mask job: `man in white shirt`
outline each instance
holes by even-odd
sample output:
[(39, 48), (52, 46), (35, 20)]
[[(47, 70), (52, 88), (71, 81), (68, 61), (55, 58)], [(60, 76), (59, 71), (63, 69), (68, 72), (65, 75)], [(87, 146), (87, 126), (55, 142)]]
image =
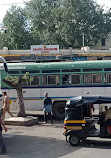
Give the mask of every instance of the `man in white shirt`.
[(10, 111), (10, 102), (9, 97), (6, 92), (3, 92), (3, 121), (5, 118), (5, 113), (8, 112), (12, 118), (13, 117), (14, 117), (12, 113)]

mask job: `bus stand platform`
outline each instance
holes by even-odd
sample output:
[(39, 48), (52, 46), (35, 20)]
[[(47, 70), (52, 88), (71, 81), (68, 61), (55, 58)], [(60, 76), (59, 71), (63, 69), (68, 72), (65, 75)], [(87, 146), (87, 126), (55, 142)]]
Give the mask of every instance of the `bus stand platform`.
[[(26, 115), (31, 116), (43, 116), (44, 115), (44, 111), (42, 110), (25, 110), (26, 114)], [(17, 114), (17, 110), (11, 110), (12, 113), (16, 115)]]
[[(44, 111), (42, 110), (37, 110), (39, 111), (35, 110), (27, 110), (25, 111), (27, 116), (26, 118), (18, 117), (16, 117), (17, 113), (17, 110), (11, 110), (12, 114), (13, 112), (14, 117), (9, 117), (11, 116), (7, 113), (6, 112), (6, 117), (5, 121), (4, 121), (6, 125), (22, 126), (30, 126), (35, 125), (39, 124), (37, 125), (47, 126), (51, 126), (51, 124), (49, 123), (45, 124), (47, 123), (44, 123)], [(54, 126), (59, 127), (63, 127), (63, 120), (57, 120), (52, 116), (53, 118)]]

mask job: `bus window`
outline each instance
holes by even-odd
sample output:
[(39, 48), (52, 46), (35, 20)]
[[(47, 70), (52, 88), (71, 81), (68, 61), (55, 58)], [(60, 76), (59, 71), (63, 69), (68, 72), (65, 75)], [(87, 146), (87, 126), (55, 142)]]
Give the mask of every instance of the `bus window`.
[(30, 82), (30, 85), (39, 85), (39, 76), (31, 76), (33, 77), (33, 81)]
[(42, 80), (43, 85), (56, 85), (54, 84), (59, 85), (60, 83), (60, 76), (58, 75), (43, 75)]
[(101, 74), (93, 74), (93, 83), (101, 83), (102, 82), (102, 78)]
[(91, 84), (92, 82), (92, 74), (85, 74), (84, 77), (84, 84)]
[(48, 79), (48, 84), (56, 84), (56, 76), (54, 75), (50, 75), (46, 77), (48, 77), (47, 81)]
[(72, 84), (80, 84), (80, 75), (78, 74), (74, 74), (76, 75), (72, 75), (71, 78)]
[(93, 84), (101, 83), (102, 82), (102, 78), (101, 74), (85, 74), (84, 77), (84, 84), (88, 84), (95, 83)]
[[(39, 85), (39, 76), (29, 76), (29, 80), (28, 81), (24, 81), (24, 79), (22, 84), (24, 85), (22, 86), (30, 86), (35, 85), (33, 86)], [(30, 79), (33, 78), (33, 80)]]
[(111, 83), (111, 74), (105, 74), (104, 77), (104, 83)]
[(23, 80), (22, 83), (23, 86), (28, 86), (28, 84), (29, 86), (28, 81)]
[(62, 80), (62, 81), (64, 85), (67, 84), (71, 84), (71, 78), (70, 80), (71, 75), (63, 75)]

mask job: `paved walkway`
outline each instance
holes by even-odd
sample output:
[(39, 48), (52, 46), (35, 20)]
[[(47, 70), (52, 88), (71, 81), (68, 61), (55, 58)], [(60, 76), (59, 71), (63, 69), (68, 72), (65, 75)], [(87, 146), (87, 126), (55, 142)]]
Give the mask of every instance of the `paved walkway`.
[[(26, 110), (26, 112), (25, 110), (26, 114), (35, 115), (44, 115), (44, 114), (43, 110), (38, 110), (40, 111), (34, 110)], [(11, 113), (12, 111), (15, 115), (17, 112), (17, 110), (11, 110)]]
[[(84, 143), (81, 143), (79, 146), (75, 147), (70, 146), (70, 144), (66, 143), (65, 138), (63, 135), (64, 130), (62, 127), (58, 127), (56, 123), (52, 125), (48, 124), (45, 124), (37, 125), (29, 127), (12, 126), (8, 126), (8, 130), (7, 134), (4, 134), (4, 138), (7, 146), (7, 154), (2, 156), (0, 154), (0, 158), (74, 158), (72, 157), (79, 158), (106, 158), (110, 158), (111, 154), (111, 141), (110, 139), (106, 139), (92, 138), (92, 140), (88, 140)], [(63, 125), (62, 122), (61, 125)]]

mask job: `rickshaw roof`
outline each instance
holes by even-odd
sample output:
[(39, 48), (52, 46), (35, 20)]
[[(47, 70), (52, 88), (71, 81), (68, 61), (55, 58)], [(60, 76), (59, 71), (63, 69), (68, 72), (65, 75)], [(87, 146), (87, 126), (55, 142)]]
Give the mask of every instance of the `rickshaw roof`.
[(67, 102), (67, 107), (71, 108), (72, 107), (79, 106), (77, 105), (81, 106), (79, 105), (90, 104), (98, 104), (107, 103), (111, 103), (111, 97), (109, 96), (91, 96), (87, 95), (89, 96), (80, 96), (72, 98)]

